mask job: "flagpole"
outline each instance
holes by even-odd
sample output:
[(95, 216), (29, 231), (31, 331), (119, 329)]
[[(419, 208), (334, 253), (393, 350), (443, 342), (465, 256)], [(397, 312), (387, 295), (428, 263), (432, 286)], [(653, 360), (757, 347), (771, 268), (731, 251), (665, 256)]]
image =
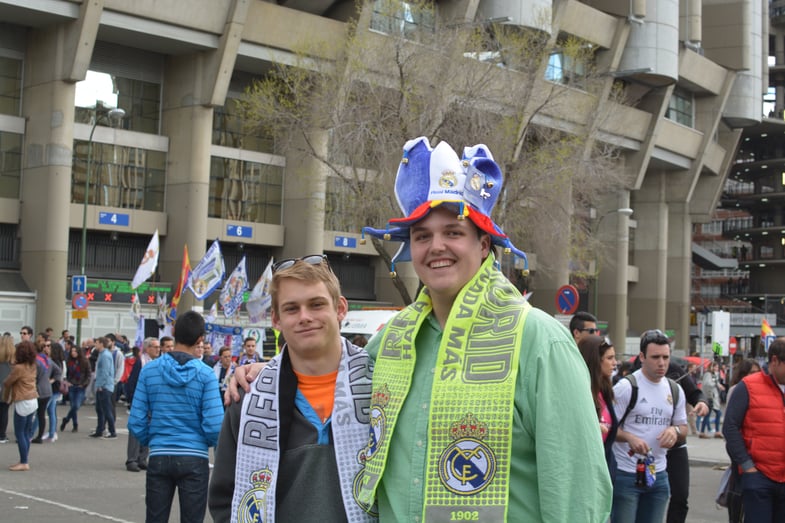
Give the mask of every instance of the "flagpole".
[(699, 325), (700, 347), (700, 355), (701, 375), (703, 374), (704, 368), (704, 358), (703, 358), (705, 343), (705, 314), (701, 313), (699, 317)]

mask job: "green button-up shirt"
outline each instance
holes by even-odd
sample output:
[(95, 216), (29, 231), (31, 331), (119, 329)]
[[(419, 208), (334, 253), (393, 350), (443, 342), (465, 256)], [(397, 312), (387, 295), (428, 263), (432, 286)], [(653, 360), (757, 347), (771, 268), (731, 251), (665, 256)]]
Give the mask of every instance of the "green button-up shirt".
[[(533, 309), (526, 318), (515, 395), (510, 483), (507, 518), (509, 522), (541, 522), (598, 523), (607, 521), (611, 510), (612, 492), (597, 416), (591, 395), (588, 370), (573, 340), (565, 327), (541, 310)], [(443, 332), (434, 316), (430, 315), (414, 339), (417, 358), (411, 388), (400, 413), (398, 423), (390, 443), (389, 458), (377, 491), (380, 522), (418, 522), (422, 520), (430, 398), (437, 353)], [(383, 334), (372, 340), (366, 348), (375, 359)], [(472, 511), (468, 505), (463, 518)]]

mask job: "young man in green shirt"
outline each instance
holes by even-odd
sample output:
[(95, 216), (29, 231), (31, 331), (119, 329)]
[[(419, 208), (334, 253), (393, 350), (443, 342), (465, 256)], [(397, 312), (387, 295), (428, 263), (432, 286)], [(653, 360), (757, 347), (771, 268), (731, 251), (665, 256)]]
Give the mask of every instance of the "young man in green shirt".
[(407, 142), (396, 180), (396, 198), (406, 217), (391, 221), (386, 229), (363, 229), (368, 234), (403, 243), (392, 263), (410, 261), (424, 286), (415, 302), (394, 317), (366, 348), (375, 359), (369, 442), (359, 455), (365, 466), (356, 479), (356, 495), (361, 503), (377, 501), (380, 521), (476, 521), (605, 522), (611, 509), (611, 488), (586, 367), (568, 330), (544, 312), (531, 307), (497, 268), (494, 245), (524, 257), (489, 217), (502, 186), (502, 174), (485, 145), (465, 149), (462, 160), (445, 142), (432, 149), (424, 137)]

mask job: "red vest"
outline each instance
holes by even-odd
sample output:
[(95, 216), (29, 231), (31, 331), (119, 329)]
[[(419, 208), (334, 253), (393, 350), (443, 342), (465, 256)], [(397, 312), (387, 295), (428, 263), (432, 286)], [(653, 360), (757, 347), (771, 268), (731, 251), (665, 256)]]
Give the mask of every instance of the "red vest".
[(742, 429), (742, 433), (746, 447), (756, 467), (760, 471), (768, 478), (776, 482), (785, 483), (785, 405), (782, 391), (771, 376), (762, 372), (758, 372), (743, 379), (749, 394), (749, 403)]

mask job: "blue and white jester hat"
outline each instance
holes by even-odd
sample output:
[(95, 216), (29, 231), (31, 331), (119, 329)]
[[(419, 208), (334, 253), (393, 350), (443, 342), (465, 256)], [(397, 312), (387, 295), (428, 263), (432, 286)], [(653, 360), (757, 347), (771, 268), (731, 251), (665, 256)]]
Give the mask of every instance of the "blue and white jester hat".
[(461, 160), (449, 144), (443, 141), (432, 149), (426, 136), (406, 142), (403, 149), (403, 157), (396, 176), (395, 193), (399, 205), (405, 217), (390, 219), (386, 229), (363, 228), (363, 232), (381, 239), (402, 242), (402, 246), (392, 259), (393, 265), (397, 262), (411, 261), (409, 227), (427, 216), (431, 209), (444, 204), (456, 207), (459, 220), (467, 217), (480, 229), (490, 235), (493, 244), (524, 259), (524, 268), (529, 267), (525, 253), (516, 248), (500, 227), (490, 217), (502, 189), (503, 175), (487, 146), (481, 144), (465, 148)]

